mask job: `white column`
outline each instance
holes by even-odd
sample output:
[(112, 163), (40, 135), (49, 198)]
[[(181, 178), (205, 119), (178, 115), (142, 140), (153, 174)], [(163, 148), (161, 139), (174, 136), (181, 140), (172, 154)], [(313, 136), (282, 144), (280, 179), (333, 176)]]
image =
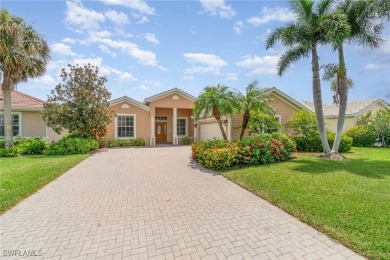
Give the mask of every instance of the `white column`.
[(177, 108), (173, 108), (173, 145), (178, 145), (177, 128)]
[(226, 120), (228, 120), (228, 140), (231, 141), (232, 141), (232, 117), (230, 117)]
[(151, 133), (150, 138), (150, 146), (155, 146), (155, 118), (156, 117), (152, 116), (150, 118), (150, 123), (151, 127), (150, 132)]
[(194, 125), (196, 122), (194, 119), (194, 123), (192, 126), (194, 129), (193, 142), (197, 142), (197, 126), (194, 126)]

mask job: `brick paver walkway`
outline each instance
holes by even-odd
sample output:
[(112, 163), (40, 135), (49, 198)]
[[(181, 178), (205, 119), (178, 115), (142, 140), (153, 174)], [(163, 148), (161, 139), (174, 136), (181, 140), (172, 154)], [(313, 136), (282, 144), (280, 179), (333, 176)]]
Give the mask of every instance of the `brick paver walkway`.
[(36, 250), (36, 254), (43, 254), (35, 258), (66, 259), (72, 258), (83, 259), (200, 259), (357, 259), (361, 257), (274, 206), (243, 189), (221, 176), (205, 170), (190, 160), (190, 147), (164, 147), (160, 148), (117, 149), (95, 154), (6, 213), (1, 218), (1, 254), (8, 250)]

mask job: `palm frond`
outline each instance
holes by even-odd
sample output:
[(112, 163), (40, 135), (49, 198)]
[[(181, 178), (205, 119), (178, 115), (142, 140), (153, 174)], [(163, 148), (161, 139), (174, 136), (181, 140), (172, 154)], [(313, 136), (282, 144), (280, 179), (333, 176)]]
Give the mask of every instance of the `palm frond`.
[(304, 48), (300, 46), (297, 47), (293, 48), (292, 48), (286, 51), (281, 57), (278, 63), (278, 75), (281, 76), (290, 65), (296, 62), (300, 59), (304, 57), (308, 57), (309, 55), (310, 49), (308, 48)]

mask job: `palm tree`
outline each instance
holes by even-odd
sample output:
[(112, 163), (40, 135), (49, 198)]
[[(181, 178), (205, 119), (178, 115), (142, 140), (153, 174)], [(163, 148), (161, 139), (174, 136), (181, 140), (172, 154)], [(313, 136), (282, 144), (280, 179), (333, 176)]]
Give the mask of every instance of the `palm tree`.
[(4, 99), (4, 127), (5, 147), (13, 146), (12, 129), (11, 93), (15, 89), (18, 83), (25, 81), (31, 78), (42, 76), (45, 72), (47, 64), (50, 58), (48, 45), (41, 35), (33, 28), (27, 25), (21, 18), (10, 16), (6, 9), (1, 9), (0, 18), (0, 75), (2, 79), (1, 87), (3, 91)]
[(289, 2), (292, 9), (297, 18), (296, 21), (288, 24), (284, 27), (277, 28), (274, 32), (269, 35), (266, 42), (266, 49), (273, 47), (279, 41), (284, 46), (288, 48), (286, 52), (281, 57), (278, 63), (278, 73), (280, 77), (290, 65), (303, 58), (308, 57), (311, 53), (312, 75), (313, 73), (312, 82), (313, 98), (317, 123), (324, 154), (326, 156), (330, 156), (330, 148), (327, 139), (322, 104), (322, 99), (321, 86), (317, 48), (319, 44), (325, 43), (324, 33), (320, 26), (323, 16), (331, 9), (332, 0), (321, 0), (314, 6), (314, 0), (290, 0)]
[(211, 115), (215, 117), (221, 131), (222, 135), (225, 140), (227, 139), (226, 133), (223, 127), (222, 116), (228, 115), (233, 113), (233, 108), (235, 105), (235, 101), (234, 94), (230, 91), (228, 91), (228, 87), (224, 85), (219, 84), (216, 86), (210, 86), (206, 87), (195, 102), (194, 111), (195, 119), (204, 118)]
[(338, 153), (345, 117), (348, 98), (348, 90), (351, 86), (351, 81), (347, 76), (347, 71), (344, 54), (344, 43), (353, 41), (364, 47), (373, 48), (378, 48), (383, 41), (380, 36), (383, 26), (380, 20), (384, 18), (389, 18), (390, 13), (388, 0), (385, 1), (381, 0), (368, 1), (364, 0), (344, 0), (336, 9), (333, 13), (327, 15), (323, 21), (322, 26), (326, 31), (326, 35), (327, 39), (338, 53), (337, 79), (337, 83), (334, 87), (336, 90), (336, 98), (339, 102), (339, 109), (336, 136), (333, 144), (332, 153)]
[(245, 94), (244, 94), (237, 90), (236, 96), (237, 102), (236, 109), (238, 113), (243, 112), (243, 117), (240, 136), (241, 140), (243, 137), (252, 113), (262, 113), (270, 115), (274, 114), (274, 109), (268, 104), (271, 100), (270, 96), (265, 94), (264, 91), (260, 90), (257, 86), (257, 80), (247, 85)]

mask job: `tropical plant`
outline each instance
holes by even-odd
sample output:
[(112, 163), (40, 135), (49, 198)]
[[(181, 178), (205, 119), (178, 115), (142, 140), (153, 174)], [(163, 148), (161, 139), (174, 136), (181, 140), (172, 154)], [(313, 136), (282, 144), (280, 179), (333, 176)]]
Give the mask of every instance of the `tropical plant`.
[(274, 116), (257, 112), (252, 112), (248, 124), (249, 134), (250, 136), (255, 135), (257, 135), (267, 133), (273, 131), (279, 131), (281, 127), (280, 123), (276, 120)]
[(384, 109), (376, 112), (374, 117), (372, 120), (372, 124), (370, 125), (378, 135), (380, 137), (382, 144), (383, 148), (390, 144), (385, 143), (387, 142), (385, 141), (390, 140), (390, 109)]
[(240, 139), (242, 139), (246, 130), (251, 117), (251, 114), (256, 113), (261, 113), (270, 115), (274, 115), (274, 109), (268, 103), (273, 99), (267, 94), (266, 94), (264, 90), (260, 90), (257, 86), (257, 81), (255, 81), (246, 86), (245, 94), (236, 89), (236, 98), (236, 105), (235, 110), (236, 108), (237, 113), (243, 113), (242, 125), (241, 126)]
[(371, 111), (367, 112), (368, 113), (362, 115), (357, 118), (357, 125), (360, 126), (364, 126), (368, 125), (371, 121), (372, 117), (372, 111)]
[(44, 106), (43, 116), (48, 126), (58, 133), (64, 129), (68, 129), (70, 133), (74, 133), (78, 136), (83, 137), (90, 137), (96, 139), (105, 135), (106, 131), (106, 127), (111, 121), (109, 107), (109, 100), (112, 94), (103, 86), (107, 79), (99, 75), (98, 68), (89, 64), (82, 67), (69, 65), (67, 70), (63, 68), (60, 76), (63, 82), (58, 84), (52, 92)]
[(41, 77), (45, 72), (47, 64), (50, 58), (49, 48), (45, 40), (32, 26), (26, 25), (23, 19), (10, 15), (6, 9), (1, 9), (0, 18), (0, 76), (2, 80), (1, 86), (4, 98), (4, 127), (5, 147), (13, 146), (12, 129), (11, 93), (15, 89), (18, 83), (26, 81), (31, 78)]
[(337, 79), (336, 96), (339, 101), (339, 111), (336, 135), (333, 145), (332, 152), (338, 153), (345, 118), (348, 96), (348, 90), (350, 85), (350, 81), (347, 77), (347, 71), (344, 54), (344, 43), (352, 41), (366, 48), (378, 48), (383, 41), (380, 36), (383, 29), (382, 18), (389, 18), (390, 12), (389, 4), (382, 0), (375, 0), (371, 1), (361, 0), (343, 0), (338, 6), (335, 11), (324, 16), (320, 27), (324, 29), (326, 37), (326, 41), (330, 42), (338, 53)]
[(306, 137), (311, 136), (315, 133), (317, 133), (317, 125), (315, 115), (304, 110), (299, 110), (301, 111), (296, 112), (289, 121), (286, 125), (286, 127), (291, 128), (294, 132), (295, 136), (299, 136)]
[(228, 90), (228, 87), (224, 85), (219, 84), (216, 86), (210, 86), (206, 87), (195, 102), (194, 113), (196, 120), (200, 118), (204, 118), (208, 116), (214, 116), (222, 133), (223, 139), (227, 140), (227, 136), (223, 126), (222, 117), (233, 113), (233, 109), (235, 106), (235, 96), (232, 92)]
[(321, 28), (321, 22), (326, 13), (331, 9), (332, 0), (321, 0), (314, 6), (315, 2), (312, 0), (290, 0), (289, 2), (293, 12), (297, 17), (296, 21), (290, 23), (283, 27), (275, 29), (269, 36), (266, 41), (266, 48), (268, 49), (275, 46), (276, 42), (280, 42), (283, 46), (287, 47), (287, 51), (282, 55), (278, 63), (278, 73), (280, 77), (289, 66), (301, 59), (307, 57), (311, 54), (312, 74), (312, 80), (313, 98), (317, 124), (323, 149), (324, 155), (329, 156), (331, 151), (327, 139), (322, 103), (321, 83), (319, 72), (320, 68), (318, 59), (317, 46), (325, 42), (323, 31)]

